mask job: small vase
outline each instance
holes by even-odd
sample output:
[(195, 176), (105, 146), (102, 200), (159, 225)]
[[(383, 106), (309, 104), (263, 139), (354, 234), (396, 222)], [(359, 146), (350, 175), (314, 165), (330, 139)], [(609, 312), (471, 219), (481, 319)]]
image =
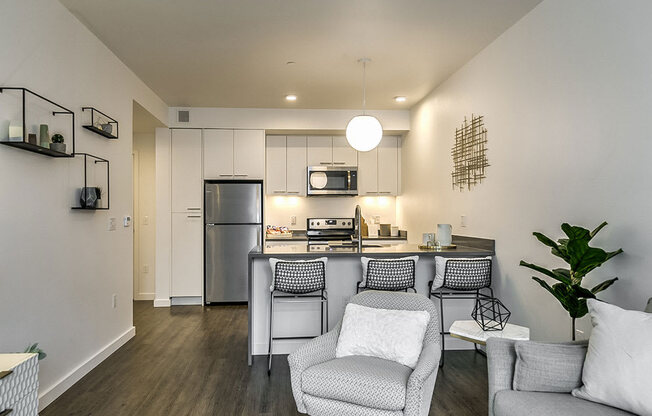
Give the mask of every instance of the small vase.
[(66, 144), (64, 143), (51, 143), (50, 142), (49, 147), (51, 150), (63, 153), (67, 152), (66, 151)]
[(48, 125), (46, 124), (41, 124), (40, 127), (40, 146), (42, 147), (49, 148), (50, 146)]

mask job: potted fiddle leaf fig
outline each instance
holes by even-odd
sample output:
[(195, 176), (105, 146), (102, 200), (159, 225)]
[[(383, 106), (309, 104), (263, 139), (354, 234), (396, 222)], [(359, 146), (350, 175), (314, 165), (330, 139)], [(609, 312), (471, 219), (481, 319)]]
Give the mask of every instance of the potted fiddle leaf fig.
[(534, 232), (533, 235), (542, 243), (551, 248), (551, 253), (568, 263), (568, 268), (549, 269), (521, 260), (520, 265), (540, 273), (557, 281), (552, 286), (542, 279), (536, 276), (532, 278), (555, 297), (569, 314), (572, 319), (572, 339), (575, 340), (575, 330), (576, 320), (588, 314), (587, 299), (596, 298), (597, 294), (610, 287), (618, 278), (609, 279), (589, 289), (582, 286), (583, 279), (587, 274), (615, 256), (623, 252), (622, 248), (611, 252), (589, 246), (589, 243), (602, 228), (606, 226), (608, 222), (604, 222), (592, 231), (565, 223), (560, 226), (568, 238), (561, 238), (556, 242), (539, 232)]
[(52, 143), (50, 143), (50, 149), (56, 151), (63, 153), (67, 152), (66, 151), (66, 145), (64, 142), (64, 137), (60, 134), (57, 133), (52, 136)]

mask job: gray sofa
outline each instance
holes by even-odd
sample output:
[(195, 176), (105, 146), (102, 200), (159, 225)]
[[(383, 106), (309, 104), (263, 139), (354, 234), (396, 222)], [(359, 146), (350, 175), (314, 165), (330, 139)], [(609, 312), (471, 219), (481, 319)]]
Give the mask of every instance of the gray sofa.
[[(487, 342), (488, 375), (489, 393), (489, 416), (519, 416), (523, 415), (538, 416), (575, 416), (580, 415), (603, 416), (632, 416), (629, 412), (574, 397), (569, 393), (558, 393), (519, 391), (513, 389), (515, 368), (517, 358), (515, 349), (516, 341), (491, 337)], [(571, 375), (581, 379), (583, 357), (574, 359), (582, 361), (567, 366), (568, 371), (577, 371), (579, 374)], [(645, 311), (652, 313), (652, 300), (651, 298)], [(541, 349), (541, 354), (546, 354), (545, 349)]]
[(336, 358), (335, 353), (342, 322), (329, 332), (306, 343), (288, 357), (290, 367), (292, 390), (299, 412), (317, 416), (347, 415), (352, 416), (428, 416), (436, 379), (440, 355), (438, 315), (433, 303), (424, 296), (410, 293), (366, 291), (351, 298), (351, 303), (377, 308), (400, 310), (424, 310), (431, 314), (423, 343), (422, 351), (414, 370), (404, 365), (374, 357), (356, 356)]

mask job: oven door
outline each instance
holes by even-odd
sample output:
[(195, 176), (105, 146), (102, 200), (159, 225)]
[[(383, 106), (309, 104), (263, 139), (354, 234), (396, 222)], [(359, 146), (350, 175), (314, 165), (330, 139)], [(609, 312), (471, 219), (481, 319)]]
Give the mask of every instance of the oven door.
[(326, 195), (335, 195), (358, 196), (357, 175), (357, 167), (339, 167), (317, 166), (308, 167), (307, 186), (307, 193), (309, 196)]

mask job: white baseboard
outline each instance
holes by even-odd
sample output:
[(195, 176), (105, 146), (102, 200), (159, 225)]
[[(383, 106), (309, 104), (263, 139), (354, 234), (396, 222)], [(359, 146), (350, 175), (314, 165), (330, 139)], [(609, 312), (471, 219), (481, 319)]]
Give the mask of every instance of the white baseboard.
[(170, 307), (171, 305), (171, 303), (170, 298), (165, 298), (163, 299), (154, 299), (154, 307)]
[(142, 292), (144, 293), (135, 294), (134, 296), (134, 300), (138, 301), (145, 300), (154, 300), (155, 298), (155, 293), (150, 293)]
[(170, 301), (172, 306), (183, 305), (202, 305), (202, 297), (200, 296), (189, 296), (187, 297), (174, 297), (170, 298)]
[(128, 341), (136, 335), (136, 329), (133, 325), (132, 327), (116, 339), (107, 345), (86, 361), (81, 364), (68, 374), (62, 378), (52, 386), (39, 394), (39, 412), (41, 411), (89, 372), (122, 346)]

